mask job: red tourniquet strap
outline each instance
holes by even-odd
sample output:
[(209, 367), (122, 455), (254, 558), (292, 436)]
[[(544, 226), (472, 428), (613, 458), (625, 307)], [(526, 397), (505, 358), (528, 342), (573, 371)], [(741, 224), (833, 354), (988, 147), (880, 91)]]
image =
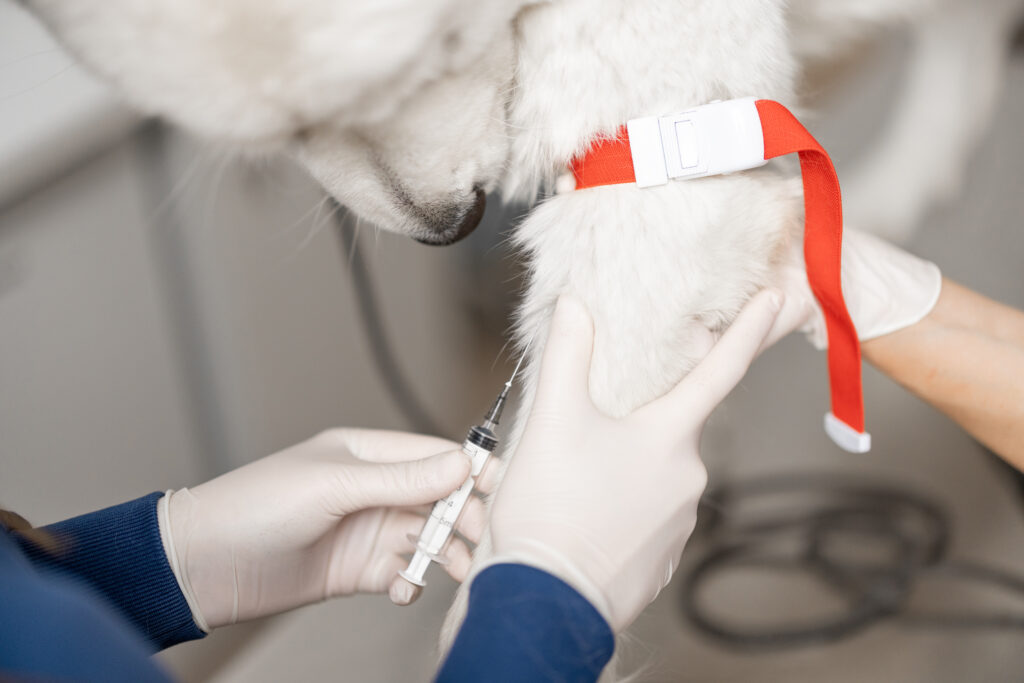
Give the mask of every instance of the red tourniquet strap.
[(627, 128), (623, 125), (613, 138), (601, 138), (594, 142), (584, 155), (574, 158), (569, 166), (576, 180), (576, 190), (603, 185), (629, 183), (636, 182)]
[[(804, 256), (810, 286), (823, 311), (828, 335), (828, 362), (830, 379), (832, 412), (837, 418), (861, 434), (865, 426), (862, 389), (860, 346), (856, 331), (846, 307), (841, 286), (842, 210), (840, 188), (834, 168), (827, 153), (790, 111), (772, 100), (758, 100), (755, 104), (762, 124), (765, 160), (792, 153), (799, 154), (804, 189), (805, 213)], [(601, 139), (583, 155), (573, 160), (570, 167), (579, 189), (611, 184), (631, 183), (636, 181), (626, 126), (622, 127), (613, 138)]]
[(769, 100), (759, 100), (755, 102), (762, 124), (766, 160), (795, 152), (799, 155), (804, 191), (805, 215), (804, 253), (807, 274), (811, 289), (823, 311), (828, 335), (828, 362), (830, 378), (832, 411), (835, 416), (858, 432), (864, 432), (865, 425), (862, 388), (860, 343), (854, 325), (846, 307), (841, 283), (842, 225), (842, 202), (838, 179), (829, 155), (788, 109), (777, 102)]

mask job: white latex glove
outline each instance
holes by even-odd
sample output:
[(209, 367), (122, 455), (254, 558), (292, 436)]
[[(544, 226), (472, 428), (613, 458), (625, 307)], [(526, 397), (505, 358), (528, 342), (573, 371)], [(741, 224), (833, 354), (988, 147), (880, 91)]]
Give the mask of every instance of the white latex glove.
[[(165, 551), (198, 625), (205, 630), (282, 611), (335, 596), (387, 592), (413, 548), (406, 534), (419, 534), (430, 504), (454, 491), (469, 475), (470, 463), (457, 444), (439, 438), (387, 431), (336, 429), (192, 488), (171, 492), (158, 503), (158, 514)], [(475, 543), (484, 527), (485, 514), (481, 500), (471, 497), (458, 530)], [(460, 582), (468, 572), (471, 556), (465, 543), (454, 537), (447, 553), (453, 562), (445, 568)]]
[(682, 382), (665, 395), (621, 419), (608, 418), (593, 405), (588, 391), (593, 339), (592, 319), (577, 298), (562, 297), (557, 304), (543, 357), (537, 393), (526, 428), (493, 502), (491, 525), (495, 555), (488, 563), (518, 562), (544, 569), (576, 587), (606, 618), (615, 632), (627, 627), (670, 580), (695, 524), (697, 505), (708, 478), (698, 452), (702, 429), (710, 413), (742, 378), (777, 316), (782, 297), (779, 292), (763, 292), (754, 298), (696, 368)]
[[(875, 236), (845, 228), (843, 241), (842, 282), (844, 297), (860, 340), (864, 341), (895, 332), (919, 322), (933, 309), (939, 297), (942, 278), (939, 268), (933, 263), (918, 258)], [(793, 330), (800, 329), (818, 350), (827, 348), (827, 335), (823, 314), (810, 289), (804, 264), (802, 243), (794, 240), (780, 274), (779, 287), (786, 293), (786, 304), (766, 344), (770, 345)]]

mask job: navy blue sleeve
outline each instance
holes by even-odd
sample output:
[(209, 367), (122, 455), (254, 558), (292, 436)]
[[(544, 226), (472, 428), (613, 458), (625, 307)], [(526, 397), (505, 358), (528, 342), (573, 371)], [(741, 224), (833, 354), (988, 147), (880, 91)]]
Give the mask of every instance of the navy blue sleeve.
[(170, 677), (150, 658), (152, 647), (108, 603), (82, 585), (62, 576), (46, 576), (37, 570), (6, 531), (0, 526), (0, 681), (136, 681), (140, 683), (169, 683)]
[(44, 527), (58, 542), (59, 550), (52, 555), (22, 539), (21, 549), (42, 576), (58, 576), (79, 581), (106, 600), (158, 650), (178, 643), (203, 637), (204, 633), (194, 623), (190, 609), (176, 581), (163, 549), (157, 521), (156, 504), (163, 494), (155, 493), (141, 498)]
[(591, 682), (596, 681), (614, 652), (614, 636), (609, 626), (593, 606), (568, 584), (541, 570), (519, 564), (499, 564), (487, 568), (476, 577), (471, 585), (468, 612), (454, 644), (436, 679), (436, 683), (457, 683), (473, 681), (525, 681)]

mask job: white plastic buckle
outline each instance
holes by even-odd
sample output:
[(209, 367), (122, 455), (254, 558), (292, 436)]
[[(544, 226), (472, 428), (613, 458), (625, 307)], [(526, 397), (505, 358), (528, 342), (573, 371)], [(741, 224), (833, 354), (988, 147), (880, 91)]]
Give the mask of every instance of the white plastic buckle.
[(637, 187), (648, 187), (665, 184), (670, 179), (687, 179), (729, 173), (765, 165), (763, 132), (754, 97), (723, 101), (716, 101), (679, 114), (661, 117), (647, 117), (629, 120), (627, 125)]
[(836, 417), (832, 412), (825, 414), (824, 423), (824, 428), (828, 436), (842, 449), (854, 453), (865, 453), (871, 450), (871, 435), (866, 432), (859, 432)]

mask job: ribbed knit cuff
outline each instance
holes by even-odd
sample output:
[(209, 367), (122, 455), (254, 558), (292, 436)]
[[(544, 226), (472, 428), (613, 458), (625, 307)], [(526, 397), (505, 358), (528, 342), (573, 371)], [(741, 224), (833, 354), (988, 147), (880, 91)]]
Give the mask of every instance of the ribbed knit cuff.
[(595, 682), (614, 652), (615, 640), (608, 623), (582, 595), (562, 580), (542, 570), (519, 564), (498, 564), (487, 567), (472, 581), (467, 615), (454, 644), (434, 683), (453, 683), (479, 680)]
[(38, 569), (77, 579), (100, 593), (124, 615), (159, 650), (181, 642), (201, 638), (205, 635), (194, 623), (191, 612), (166, 558), (159, 532), (156, 506), (163, 493), (153, 493), (141, 498), (54, 524), (45, 528), (61, 545), (54, 555), (23, 540), (19, 541), (23, 550)]

